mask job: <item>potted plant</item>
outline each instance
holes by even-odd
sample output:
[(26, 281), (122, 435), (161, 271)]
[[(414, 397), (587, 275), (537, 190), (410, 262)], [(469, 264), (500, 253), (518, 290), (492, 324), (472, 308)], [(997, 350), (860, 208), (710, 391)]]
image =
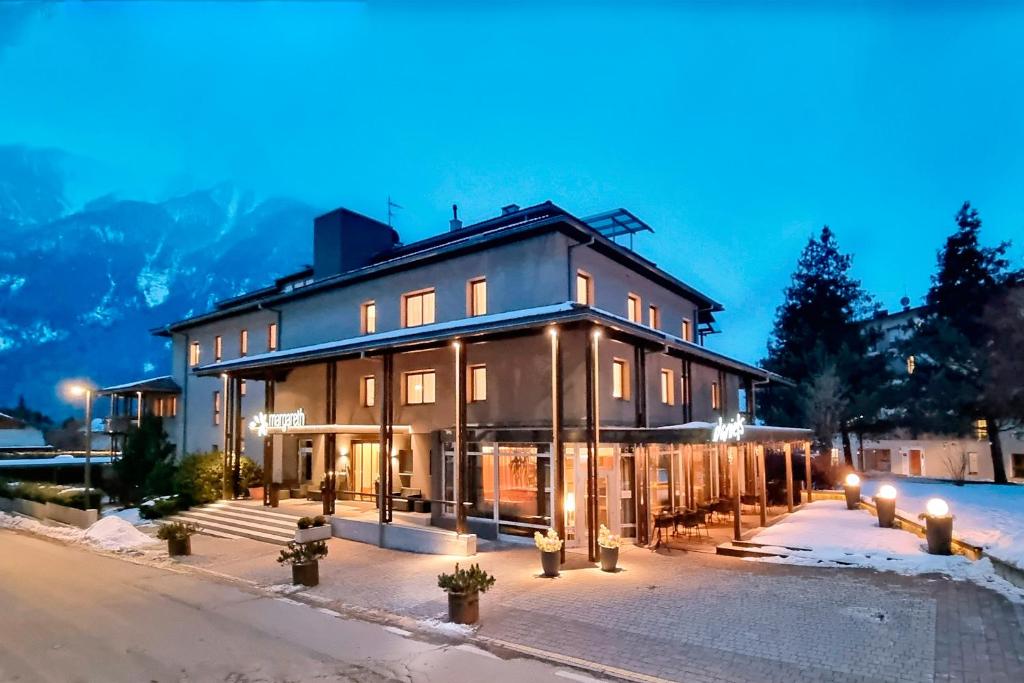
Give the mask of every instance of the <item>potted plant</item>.
[(563, 543), (554, 529), (549, 529), (546, 535), (542, 535), (539, 531), (534, 533), (535, 543), (541, 553), (543, 575), (547, 577), (556, 577), (559, 575), (560, 557), (560, 551)]
[(326, 518), (322, 515), (318, 515), (314, 517), (303, 517), (297, 520), (297, 528), (295, 534), (295, 542), (300, 543), (308, 543), (314, 541), (323, 541), (331, 538), (332, 534), (331, 526), (327, 524)]
[(479, 568), (477, 564), (471, 565), (470, 569), (463, 569), (456, 563), (454, 572), (450, 574), (443, 573), (438, 576), (438, 586), (448, 594), (449, 612), (449, 621), (458, 624), (475, 624), (479, 619), (479, 594), (485, 592), (494, 585), (496, 579)]
[(192, 523), (175, 521), (163, 524), (158, 528), (157, 537), (161, 540), (167, 540), (168, 556), (184, 556), (191, 555), (191, 546), (190, 539), (192, 535), (198, 532), (198, 528)]
[(621, 537), (611, 533), (609, 529), (602, 523), (599, 529), (598, 541), (600, 556), (600, 566), (602, 571), (609, 572), (613, 572), (616, 570), (619, 551), (621, 544)]
[(249, 497), (254, 500), (262, 500), (264, 496), (264, 475), (262, 470), (258, 465), (254, 465), (248, 479), (247, 486)]
[(328, 555), (328, 546), (323, 540), (306, 543), (288, 542), (286, 550), (281, 550), (278, 562), (282, 564), (291, 564), (293, 584), (311, 587), (318, 585), (319, 581), (319, 561)]

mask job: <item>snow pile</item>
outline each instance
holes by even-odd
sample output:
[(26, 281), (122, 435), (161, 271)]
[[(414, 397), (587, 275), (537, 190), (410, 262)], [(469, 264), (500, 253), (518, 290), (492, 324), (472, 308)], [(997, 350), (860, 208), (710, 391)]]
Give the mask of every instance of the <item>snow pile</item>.
[(430, 618), (418, 621), (419, 627), (436, 631), (448, 636), (461, 637), (468, 637), (474, 634), (475, 630), (472, 626), (443, 621), (439, 619)]
[(868, 500), (874, 495), (878, 487), (886, 483), (893, 484), (898, 490), (897, 507), (904, 516), (915, 520), (919, 513), (924, 512), (927, 499), (939, 497), (947, 501), (954, 516), (954, 535), (959, 539), (984, 548), (989, 554), (1024, 570), (1024, 486), (1018, 485), (971, 484), (957, 486), (947, 482), (938, 482), (881, 479), (873, 481), (865, 481), (861, 491)]
[(4, 513), (0, 513), (0, 528), (5, 528), (23, 531), (52, 538), (66, 542), (87, 545), (110, 551), (133, 551), (156, 542), (153, 538), (139, 531), (129, 523), (116, 517), (104, 517), (85, 530), (63, 525), (53, 526), (46, 525), (32, 518)]
[[(1015, 601), (1024, 603), (1024, 592), (997, 576), (989, 559), (974, 562), (960, 555), (942, 556), (927, 554), (925, 540), (904, 530), (878, 528), (876, 518), (865, 511), (848, 511), (844, 501), (817, 501), (758, 534), (750, 540), (767, 546), (766, 550), (776, 549), (789, 556), (759, 559), (766, 562), (834, 567), (853, 566), (910, 575), (925, 574), (942, 574), (959, 581), (971, 581), (998, 591)], [(788, 550), (784, 548), (803, 548), (808, 550)]]

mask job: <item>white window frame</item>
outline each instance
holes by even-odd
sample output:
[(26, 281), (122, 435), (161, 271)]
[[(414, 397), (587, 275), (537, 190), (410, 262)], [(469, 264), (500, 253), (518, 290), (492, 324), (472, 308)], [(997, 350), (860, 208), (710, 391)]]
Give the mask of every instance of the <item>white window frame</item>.
[(468, 366), (467, 371), (468, 389), (467, 393), (469, 402), (479, 402), (486, 401), (487, 397), (487, 370), (486, 365), (482, 364)]

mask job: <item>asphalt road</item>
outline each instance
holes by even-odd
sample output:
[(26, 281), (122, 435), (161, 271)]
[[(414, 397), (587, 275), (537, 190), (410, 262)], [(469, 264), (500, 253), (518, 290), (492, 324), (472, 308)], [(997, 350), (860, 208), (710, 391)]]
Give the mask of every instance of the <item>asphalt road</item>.
[(392, 682), (529, 681), (533, 683), (588, 680), (585, 676), (530, 659), (502, 659), (472, 647), (420, 640), (388, 631), (381, 625), (335, 616), (196, 575), (139, 565), (35, 537), (0, 530), (0, 681), (121, 682), (221, 681), (227, 683), (326, 681)]

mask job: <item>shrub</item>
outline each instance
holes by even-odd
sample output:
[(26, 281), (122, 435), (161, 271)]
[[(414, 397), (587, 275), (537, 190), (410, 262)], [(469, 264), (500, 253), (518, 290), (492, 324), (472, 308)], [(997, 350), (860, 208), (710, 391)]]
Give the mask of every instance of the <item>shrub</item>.
[(76, 489), (63, 491), (55, 495), (50, 502), (83, 510), (88, 509), (100, 509), (104, 495), (104, 492), (93, 487), (87, 499), (85, 489)]
[(169, 442), (160, 417), (148, 415), (143, 417), (139, 425), (131, 429), (127, 435), (121, 457), (115, 461), (113, 468), (120, 484), (120, 495), (123, 503), (136, 503), (147, 496), (172, 494), (174, 474), (176, 467), (174, 460), (175, 448)]
[[(39, 503), (52, 503), (80, 509), (86, 509), (86, 498), (84, 489), (80, 488), (34, 482), (19, 482), (0, 486), (0, 490), (6, 492), (2, 497), (18, 498)], [(91, 493), (88, 507), (95, 508), (99, 507), (105, 494), (102, 490), (93, 487)]]
[[(224, 453), (217, 451), (188, 454), (180, 463), (174, 478), (174, 491), (188, 506), (213, 502), (221, 498), (223, 493)], [(240, 482), (249, 482), (258, 468), (251, 459), (241, 455), (240, 469), (241, 473)]]
[(443, 573), (438, 576), (438, 585), (444, 592), (461, 594), (475, 592), (484, 593), (495, 584), (496, 579), (479, 568), (478, 564), (471, 565), (470, 569), (461, 569), (456, 562), (454, 573), (449, 574)]
[(178, 497), (168, 497), (145, 502), (139, 505), (139, 514), (142, 519), (158, 519), (175, 514), (183, 508)]
[(306, 516), (297, 519), (297, 528), (305, 530), (310, 528), (313, 524), (313, 518)]
[(316, 515), (312, 520), (312, 527), (323, 527), (326, 523), (326, 518), (322, 515)]
[(282, 564), (308, 564), (322, 559), (326, 557), (328, 553), (328, 549), (327, 544), (323, 541), (319, 541), (307, 543), (298, 543), (293, 541), (288, 543), (286, 550), (281, 550), (277, 561)]
[(179, 522), (176, 521), (163, 524), (159, 527), (157, 534), (158, 539), (163, 540), (172, 540), (179, 541), (187, 539), (192, 535), (198, 532), (198, 528), (193, 523)]
[[(242, 465), (241, 464), (242, 474), (241, 480), (244, 488), (256, 488), (264, 486), (264, 473), (261, 467), (253, 461), (243, 456)], [(252, 463), (250, 468), (247, 463)]]

